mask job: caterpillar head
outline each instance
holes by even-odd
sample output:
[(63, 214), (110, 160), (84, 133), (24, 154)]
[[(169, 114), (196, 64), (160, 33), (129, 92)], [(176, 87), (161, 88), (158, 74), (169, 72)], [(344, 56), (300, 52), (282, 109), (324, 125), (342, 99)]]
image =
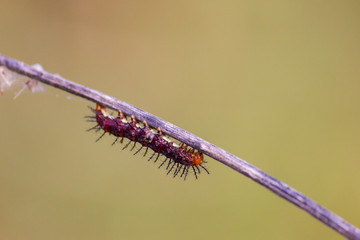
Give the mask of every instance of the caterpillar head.
[(203, 162), (203, 158), (204, 160), (203, 154), (199, 152), (195, 152), (194, 154), (193, 152), (193, 159), (192, 157), (193, 163), (193, 165), (201, 165)]

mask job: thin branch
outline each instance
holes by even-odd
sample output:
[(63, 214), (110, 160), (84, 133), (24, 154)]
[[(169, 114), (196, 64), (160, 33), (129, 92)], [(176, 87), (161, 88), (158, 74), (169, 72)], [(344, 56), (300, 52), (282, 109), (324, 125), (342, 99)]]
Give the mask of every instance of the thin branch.
[(129, 104), (110, 96), (65, 79), (57, 75), (54, 75), (42, 70), (37, 70), (33, 67), (13, 59), (4, 56), (0, 54), (0, 65), (4, 66), (13, 71), (52, 86), (102, 105), (116, 110), (120, 109), (128, 115), (135, 115), (137, 119), (142, 121), (146, 120), (153, 127), (160, 127), (166, 134), (199, 150), (205, 154), (248, 177), (258, 183), (307, 212), (311, 215), (349, 239), (356, 239), (360, 240), (360, 230), (339, 216), (328, 210), (298, 191), (273, 177), (242, 159), (192, 134), (174, 125)]

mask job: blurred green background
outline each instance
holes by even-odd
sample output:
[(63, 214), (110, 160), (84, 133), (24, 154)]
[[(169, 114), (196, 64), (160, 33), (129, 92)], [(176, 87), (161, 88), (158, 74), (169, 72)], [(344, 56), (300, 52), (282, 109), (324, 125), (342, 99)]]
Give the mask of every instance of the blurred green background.
[[(252, 1), (248, 0), (208, 1), (13, 1), (0, 0), (0, 53), (31, 64), (39, 63), (48, 71), (119, 98), (169, 121), (239, 156), (299, 190), (355, 225), (360, 226), (360, 108), (360, 46), (360, 2), (356, 0), (332, 1)], [(199, 180), (174, 179), (144, 158), (111, 146), (113, 138), (108, 135), (96, 144), (97, 134), (84, 131), (92, 126), (83, 119), (93, 104), (47, 86), (45, 93), (32, 94), (27, 91), (13, 101), (14, 90), (6, 92), (0, 99), (0, 239), (251, 239), (343, 239), (340, 235), (302, 211), (231, 169), (209, 158), (207, 166), (212, 175), (201, 175)]]

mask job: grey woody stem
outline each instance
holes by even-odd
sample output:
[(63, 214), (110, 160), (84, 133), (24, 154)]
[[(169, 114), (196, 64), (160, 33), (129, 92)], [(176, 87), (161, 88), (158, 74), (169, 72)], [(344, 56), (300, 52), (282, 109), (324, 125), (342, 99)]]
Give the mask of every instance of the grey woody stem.
[(138, 120), (142, 121), (146, 120), (151, 127), (160, 127), (163, 132), (176, 139), (198, 150), (229, 167), (257, 182), (281, 197), (292, 203), (349, 239), (356, 239), (360, 240), (360, 230), (339, 216), (328, 210), (298, 191), (261, 170), (242, 159), (202, 139), (174, 125), (140, 109), (108, 95), (73, 82), (42, 70), (37, 70), (33, 67), (0, 54), (0, 66), (4, 66), (13, 71), (65, 91), (110, 108), (117, 110), (121, 109), (126, 115), (134, 115)]

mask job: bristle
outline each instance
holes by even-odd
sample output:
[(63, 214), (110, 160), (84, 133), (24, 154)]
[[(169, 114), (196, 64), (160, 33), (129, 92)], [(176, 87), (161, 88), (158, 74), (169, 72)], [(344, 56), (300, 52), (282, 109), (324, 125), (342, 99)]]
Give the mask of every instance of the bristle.
[[(143, 157), (145, 157), (147, 153), (149, 148), (147, 146), (144, 154)], [(155, 153), (155, 152), (154, 151), (154, 153)]]
[(150, 161), (156, 153), (155, 151), (150, 158), (147, 160)]
[(143, 147), (142, 145), (133, 155), (135, 155), (139, 152), (140, 152)]
[(193, 165), (192, 167), (192, 168), (194, 172), (196, 180), (197, 178), (197, 174), (195, 169)]
[(171, 172), (176, 163), (174, 160), (173, 163), (170, 169), (167, 173), (167, 175)]
[(160, 153), (158, 153), (158, 154), (155, 161), (154, 162), (154, 163), (157, 162), (158, 159), (160, 155)]
[(199, 166), (204, 169), (208, 174), (210, 174), (208, 170), (202, 165)]
[(162, 168), (160, 167), (164, 165), (163, 164), (167, 161), (168, 158), (165, 158), (165, 159), (160, 165), (158, 168)]
[(112, 143), (112, 146), (116, 143), (119, 138), (120, 137), (116, 137), (115, 141)]
[(185, 172), (188, 167), (186, 166), (184, 166), (183, 169), (182, 174), (181, 172), (180, 179), (184, 174)]
[(174, 172), (173, 178), (174, 176), (175, 178), (180, 171), (183, 165), (182, 165), (179, 163), (177, 163), (176, 168)]
[(134, 143), (133, 147), (129, 150), (131, 151), (135, 148), (136, 144), (135, 140), (134, 142)]
[(86, 131), (90, 131), (95, 130), (100, 128), (100, 126), (97, 125), (93, 126), (93, 127), (86, 130)]
[(130, 139), (129, 142), (121, 149), (123, 150), (127, 148), (132, 141)]
[(171, 159), (170, 159), (166, 168), (167, 170), (169, 168), (172, 161)]
[(187, 166), (186, 171), (184, 178), (184, 182), (185, 181), (188, 174), (189, 166), (188, 168)]
[(105, 132), (95, 141), (97, 142), (107, 133)]
[(89, 106), (88, 107), (94, 114), (96, 111), (93, 107)]

